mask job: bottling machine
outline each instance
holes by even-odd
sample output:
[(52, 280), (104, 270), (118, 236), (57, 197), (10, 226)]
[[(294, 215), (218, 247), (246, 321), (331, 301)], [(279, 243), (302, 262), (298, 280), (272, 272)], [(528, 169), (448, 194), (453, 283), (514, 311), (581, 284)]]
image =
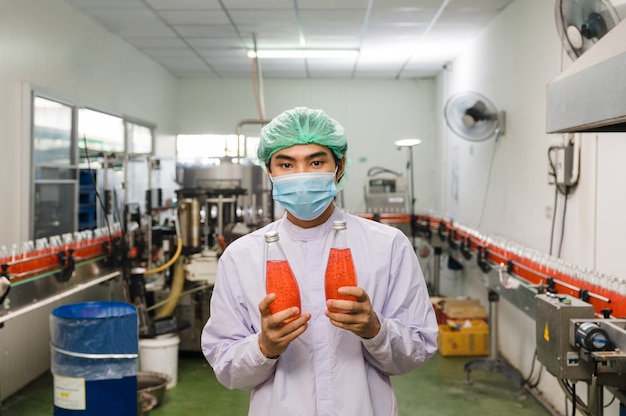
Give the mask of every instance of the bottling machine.
[[(566, 295), (546, 293), (537, 295), (536, 337), (537, 347), (537, 358), (551, 374), (555, 376), (568, 397), (584, 415), (602, 416), (604, 407), (603, 397), (604, 387), (608, 389), (624, 404), (626, 393), (626, 319), (609, 319), (610, 311), (606, 311), (605, 317), (597, 318), (592, 305), (579, 299)], [(575, 385), (579, 380), (587, 384), (587, 399), (586, 403), (576, 394)]]
[[(3, 354), (0, 376), (0, 402), (50, 368), (48, 315), (54, 306), (71, 302), (118, 299), (131, 303), (138, 309), (139, 337), (148, 338), (175, 332), (180, 335), (180, 350), (200, 350), (200, 332), (209, 315), (209, 302), (216, 273), (218, 257), (230, 242), (273, 219), (274, 213), (269, 182), (261, 167), (242, 157), (208, 159), (204, 157), (191, 164), (167, 158), (155, 158), (150, 154), (91, 153), (86, 166), (81, 166), (72, 182), (76, 200), (64, 195), (57, 200), (59, 204), (76, 205), (75, 211), (69, 210), (64, 224), (50, 216), (48, 205), (36, 203), (31, 241), (0, 247), (0, 344)], [(33, 333), (24, 337), (24, 327)]]
[[(176, 181), (180, 187), (176, 192), (177, 232), (180, 248), (176, 266), (152, 278), (149, 270), (144, 272), (143, 280), (139, 286), (144, 285), (146, 301), (139, 304), (147, 311), (145, 334), (150, 336), (177, 329), (181, 340), (179, 349), (199, 352), (201, 331), (209, 316), (209, 303), (217, 269), (217, 259), (226, 246), (236, 239), (269, 222), (273, 217), (273, 201), (271, 197), (269, 183), (262, 167), (240, 158), (219, 158), (203, 164), (178, 164), (176, 168)], [(155, 243), (164, 242), (161, 264), (165, 262), (167, 257), (175, 258), (171, 253), (174, 242), (162, 228), (157, 230), (162, 234), (160, 238), (152, 232)]]

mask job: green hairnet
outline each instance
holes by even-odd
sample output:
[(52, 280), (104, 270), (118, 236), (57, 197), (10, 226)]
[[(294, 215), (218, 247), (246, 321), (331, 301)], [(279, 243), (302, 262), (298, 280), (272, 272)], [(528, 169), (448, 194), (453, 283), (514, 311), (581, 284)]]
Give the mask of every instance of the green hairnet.
[[(324, 111), (311, 109), (303, 107), (297, 107), (286, 111), (276, 117), (272, 121), (262, 128), (260, 135), (260, 141), (257, 154), (259, 159), (265, 163), (269, 162), (272, 155), (278, 151), (299, 144), (316, 144), (328, 147), (339, 160), (347, 154), (347, 140), (343, 128), (338, 122), (327, 115)], [(342, 189), (346, 177), (345, 172), (338, 184), (338, 189)], [(346, 157), (346, 169), (348, 166), (348, 161)]]

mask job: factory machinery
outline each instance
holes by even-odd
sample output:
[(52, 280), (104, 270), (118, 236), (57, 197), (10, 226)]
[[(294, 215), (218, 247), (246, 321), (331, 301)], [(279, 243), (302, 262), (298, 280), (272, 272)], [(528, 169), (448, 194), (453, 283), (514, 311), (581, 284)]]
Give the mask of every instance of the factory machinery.
[[(558, 381), (566, 395), (575, 406), (572, 412), (592, 416), (602, 416), (604, 409), (604, 393), (607, 389), (620, 403), (620, 414), (626, 414), (626, 304), (626, 279), (597, 273), (525, 248), (501, 238), (491, 237), (442, 217), (418, 214), (410, 224), (418, 235), (429, 241), (439, 255), (445, 250), (464, 267), (475, 268), (483, 275), (489, 294), (490, 352), (488, 358), (471, 360), (464, 366), (469, 380), (472, 370), (484, 370), (502, 373), (523, 388), (528, 381), (497, 355), (497, 304), (501, 295), (535, 321), (537, 359)], [(409, 217), (392, 214), (381, 214), (382, 222), (410, 221)], [(576, 391), (576, 382), (584, 382), (587, 386), (586, 402)], [(437, 290), (438, 282), (432, 282), (431, 287)], [(439, 279), (436, 270), (432, 279)], [(435, 258), (435, 270), (440, 260)]]
[(176, 242), (170, 225), (152, 227), (152, 247), (160, 247), (154, 254), (157, 266), (146, 270), (134, 269), (131, 296), (140, 313), (140, 335), (147, 337), (158, 336), (175, 330), (181, 338), (180, 350), (199, 351), (201, 331), (209, 316), (209, 303), (216, 276), (218, 258), (227, 245), (236, 239), (268, 223), (273, 217), (273, 205), (266, 176), (262, 168), (242, 159), (222, 158), (209, 164), (193, 165), (177, 164), (176, 180), (180, 187), (176, 192), (176, 204), (173, 208), (176, 212)]
[[(113, 277), (118, 273), (110, 274), (111, 269), (115, 267), (118, 260), (114, 255), (114, 249), (122, 235), (120, 226), (117, 222), (110, 227), (66, 234), (38, 240), (37, 246), (27, 243), (19, 254), (14, 246), (11, 252), (5, 251), (0, 258), (0, 303), (3, 307), (0, 313), (0, 323), (33, 307), (33, 301), (43, 300), (49, 302), (59, 299), (62, 292), (77, 285), (83, 288), (91, 279), (85, 276), (84, 269), (88, 268), (99, 273), (104, 280)], [(104, 281), (97, 280), (93, 285)]]
[[(556, 377), (567, 396), (584, 415), (601, 416), (604, 410), (604, 387), (608, 388), (622, 403), (626, 402), (626, 319), (596, 318), (592, 305), (571, 296), (546, 293), (537, 296), (536, 338), (537, 342), (537, 357), (547, 370)], [(576, 384), (579, 380), (587, 384), (587, 399), (584, 403), (576, 392)]]
[[(262, 168), (245, 160), (224, 158), (202, 165), (177, 164), (175, 176), (179, 187), (172, 203), (162, 204), (159, 191), (147, 190), (144, 215), (129, 205), (121, 222), (106, 221), (105, 227), (38, 240), (32, 249), (0, 254), (0, 329), (7, 336), (17, 324), (15, 318), (48, 304), (57, 303), (75, 293), (113, 281), (122, 281), (124, 299), (137, 306), (141, 337), (156, 337), (174, 332), (180, 334), (180, 350), (199, 350), (201, 330), (209, 316), (209, 303), (219, 256), (229, 243), (272, 220), (274, 216), (270, 187)], [(419, 235), (430, 242), (437, 258), (446, 249), (465, 265), (473, 265), (485, 275), (490, 292), (490, 323), (498, 322), (493, 310), (500, 294), (535, 320), (537, 327), (537, 357), (547, 370), (559, 379), (564, 390), (581, 412), (595, 416), (602, 415), (602, 394), (606, 386), (623, 403), (626, 386), (624, 346), (626, 342), (626, 286), (589, 279), (588, 271), (567, 267), (555, 259), (538, 258), (531, 252), (437, 216), (408, 214), (401, 209), (407, 205), (401, 178), (388, 172), (370, 172), (366, 202), (391, 209), (360, 214), (364, 217), (406, 229), (411, 236)], [(465, 371), (480, 369), (500, 371), (505, 366), (494, 354), (488, 360), (469, 362)], [(578, 380), (589, 384), (587, 404), (577, 396), (574, 385)], [(430, 287), (438, 294), (438, 274), (435, 269)], [(491, 336), (497, 340), (497, 326), (491, 325)], [(12, 363), (18, 360), (3, 360), (3, 367)], [(4, 397), (12, 391), (5, 388)], [(1, 342), (10, 342), (5, 335)], [(490, 342), (491, 350), (498, 345)]]
[(119, 222), (106, 227), (36, 240), (36, 244), (26, 243), (19, 253), (16, 246), (4, 251), (0, 255), (0, 349), (4, 357), (0, 361), (0, 401), (18, 391), (50, 368), (50, 341), (49, 314), (54, 307), (66, 303), (96, 300), (121, 299), (123, 295), (121, 246), (122, 234)]
[(269, 222), (273, 214), (273, 203), (269, 191), (269, 185), (262, 167), (242, 158), (221, 158), (189, 163), (177, 163), (174, 172), (178, 186), (175, 198), (163, 204), (160, 190), (146, 190), (145, 213), (141, 214), (141, 206), (134, 204), (125, 208), (126, 252), (127, 300), (137, 307), (140, 338), (152, 338), (177, 334), (180, 338), (179, 351), (200, 351), (201, 330), (209, 317), (210, 299), (217, 272), (217, 261), (226, 246), (236, 239)]
[[(48, 319), (52, 308), (65, 303), (99, 300), (123, 300), (137, 307), (140, 338), (152, 338), (176, 334), (180, 337), (179, 350), (200, 351), (201, 330), (209, 317), (209, 303), (216, 274), (218, 257), (229, 243), (270, 221), (274, 214), (269, 182), (262, 168), (242, 158), (224, 158), (197, 165), (176, 164), (171, 173), (179, 187), (174, 196), (163, 203), (161, 189), (146, 189), (144, 202), (125, 203), (123, 207), (118, 206), (122, 191), (110, 182), (94, 191), (102, 198), (98, 213), (99, 224), (103, 227), (43, 238), (7, 249), (0, 247), (0, 347), (4, 357), (0, 362), (0, 401), (14, 393), (50, 368), (50, 360)], [(123, 179), (130, 185), (119, 187), (127, 191), (134, 179), (140, 182), (147, 178), (134, 178), (129, 175)], [(100, 171), (98, 177), (108, 177)]]

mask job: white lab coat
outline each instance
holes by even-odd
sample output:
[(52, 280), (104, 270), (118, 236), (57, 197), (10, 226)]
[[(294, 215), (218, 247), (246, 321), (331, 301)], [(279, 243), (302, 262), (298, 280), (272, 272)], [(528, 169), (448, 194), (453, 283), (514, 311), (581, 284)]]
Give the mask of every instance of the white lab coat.
[[(226, 249), (219, 261), (217, 279), (212, 296), (210, 316), (202, 334), (202, 350), (220, 382), (230, 389), (251, 389), (250, 415), (355, 416), (391, 416), (399, 414), (389, 376), (406, 373), (419, 367), (436, 352), (437, 325), (422, 272), (409, 239), (396, 228), (344, 213), (336, 208), (330, 219), (322, 225), (308, 229), (299, 228), (284, 218), (235, 241)], [(301, 288), (302, 312), (312, 312), (312, 317), (305, 333), (295, 340), (277, 360), (267, 359), (258, 347), (258, 333), (261, 329), (259, 303), (265, 295), (264, 278), (265, 246), (264, 233), (277, 229), (283, 249)], [(381, 323), (381, 331), (373, 339), (363, 339), (350, 332), (333, 326), (325, 315), (324, 273), (333, 233), (332, 221), (339, 219), (347, 220), (348, 240), (354, 259), (359, 284), (368, 294)]]

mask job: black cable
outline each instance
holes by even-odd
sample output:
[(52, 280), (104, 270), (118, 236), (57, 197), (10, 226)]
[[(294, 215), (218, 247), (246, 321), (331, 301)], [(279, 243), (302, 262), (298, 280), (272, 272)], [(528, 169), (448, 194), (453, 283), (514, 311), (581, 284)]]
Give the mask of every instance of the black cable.
[(566, 192), (564, 198), (563, 211), (562, 216), (561, 233), (559, 245), (558, 256), (559, 259), (561, 256), (561, 252), (564, 236), (565, 221), (567, 204), (569, 191), (569, 187), (566, 187)]
[(531, 369), (530, 369), (528, 377), (523, 380), (524, 385), (525, 384), (528, 384), (534, 372), (534, 369), (537, 357), (537, 351), (536, 348), (533, 355), (533, 359), (531, 365)]
[(550, 238), (549, 253), (551, 256), (553, 252), (554, 231), (556, 220), (556, 215), (558, 200), (559, 189), (556, 183), (556, 169), (553, 161), (551, 156), (551, 152), (559, 148), (557, 146), (549, 146), (547, 154), (551, 170), (550, 175), (554, 178), (555, 184), (555, 190), (553, 207), (551, 229)]
[(532, 378), (537, 360), (537, 350), (535, 349), (533, 356), (533, 362), (532, 360), (531, 368), (529, 374), (527, 378), (523, 380), (523, 384), (532, 389), (536, 387), (539, 383), (540, 382), (543, 370), (543, 366), (540, 362), (539, 372), (538, 372), (536, 381), (532, 382), (531, 383), (531, 378)]
[(548, 149), (548, 158), (551, 170), (550, 175), (555, 179), (555, 191), (554, 204), (551, 227), (550, 240), (550, 247), (549, 254), (552, 255), (553, 251), (554, 235), (558, 198), (558, 193), (564, 195), (564, 203), (562, 217), (561, 232), (558, 251), (558, 256), (560, 259), (564, 236), (565, 220), (568, 196), (569, 196), (571, 189), (576, 185), (562, 185), (557, 182), (556, 168), (552, 156), (552, 152), (562, 147), (560, 146), (550, 146)]
[(119, 200), (116, 190), (113, 190), (111, 193), (112, 200), (111, 204), (112, 204), (113, 209), (112, 213), (113, 217), (118, 219), (120, 223), (120, 226), (124, 235), (126, 235), (128, 231), (127, 228), (127, 224), (125, 224), (124, 208), (119, 205), (123, 202)]
[(367, 172), (368, 176), (373, 176), (377, 175), (381, 173), (390, 173), (396, 176), (401, 176), (401, 173), (385, 168), (375, 166), (370, 168)]
[[(559, 384), (563, 390), (566, 394), (566, 408), (567, 406), (567, 399), (569, 398), (572, 402), (573, 408), (579, 407), (585, 414), (587, 413), (586, 409), (586, 405), (575, 393), (575, 386), (569, 384), (569, 380), (563, 379), (558, 379)], [(575, 412), (575, 409), (572, 410)]]
[(493, 145), (493, 149), (491, 157), (490, 163), (487, 180), (484, 193), (479, 221), (478, 228), (481, 228), (484, 215), (490, 186), (493, 168), (495, 157), (497, 146), (497, 139)]
[(576, 406), (574, 402), (574, 400), (577, 396), (576, 395), (576, 383), (573, 383), (571, 387), (572, 389), (572, 397), (574, 398), (573, 401), (572, 412), (572, 416), (575, 416), (576, 412)]
[(612, 405), (616, 398), (616, 397), (614, 394), (612, 398), (605, 406), (604, 404), (604, 408), (607, 408)]
[(539, 368), (539, 370), (536, 381), (532, 383), (529, 383), (527, 384), (529, 388), (533, 388), (537, 387), (541, 379), (543, 371), (544, 366), (542, 364)]
[(561, 146), (550, 146), (548, 149), (548, 159), (550, 164), (551, 170), (552, 171), (551, 176), (553, 176), (555, 180), (555, 185), (559, 193), (564, 194), (566, 193), (567, 186), (565, 185), (561, 185), (556, 182), (557, 180), (556, 168), (552, 159), (551, 152), (553, 151), (561, 148)]
[(553, 247), (554, 231), (556, 220), (556, 214), (558, 199), (558, 190), (555, 186), (554, 200), (552, 218), (550, 237), (550, 246), (549, 253), (551, 257), (553, 252)]
[(91, 163), (90, 158), (88, 152), (88, 146), (87, 142), (86, 135), (83, 135), (85, 158), (87, 162), (87, 165), (92, 185), (97, 199), (101, 207), (104, 214), (105, 223), (108, 230), (109, 240), (113, 244), (111, 233), (111, 229), (110, 224), (108, 220), (108, 216), (106, 214), (106, 209), (103, 201), (99, 192), (98, 191), (96, 181), (94, 175), (93, 169), (91, 167)]

